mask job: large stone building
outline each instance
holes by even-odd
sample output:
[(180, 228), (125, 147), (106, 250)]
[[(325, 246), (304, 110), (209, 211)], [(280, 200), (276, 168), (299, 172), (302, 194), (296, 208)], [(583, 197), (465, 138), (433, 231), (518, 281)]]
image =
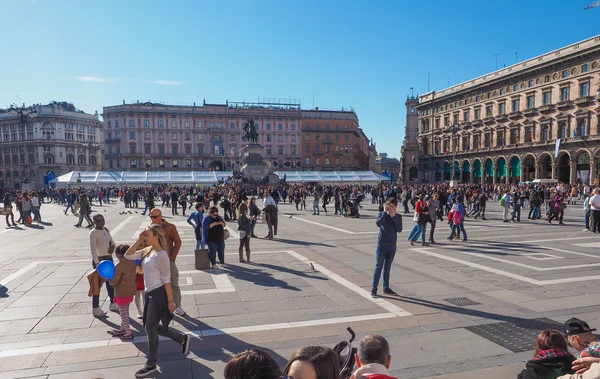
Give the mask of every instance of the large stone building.
[(419, 146), (417, 139), (419, 131), (419, 116), (416, 108), (419, 102), (418, 96), (411, 95), (406, 98), (407, 99), (405, 103), (406, 113), (405, 135), (401, 149), (400, 156), (400, 181), (406, 183), (416, 181), (418, 178), (418, 168)]
[(370, 157), (375, 151), (369, 149), (370, 141), (360, 127), (358, 117), (354, 111), (335, 111), (314, 109), (316, 110), (302, 110), (302, 130), (303, 138), (302, 161), (305, 169), (312, 170), (370, 170)]
[(199, 106), (174, 106), (146, 102), (104, 107), (105, 145), (105, 168), (112, 170), (211, 170), (231, 170), (240, 160), (241, 149), (247, 144), (242, 138), (242, 129), (248, 118), (252, 118), (258, 130), (260, 144), (264, 146), (263, 156), (268, 164), (272, 164), (277, 170), (302, 168), (301, 155), (301, 113), (299, 104), (251, 104), (247, 103), (203, 104)]
[(263, 155), (265, 163), (273, 166), (277, 170), (327, 170), (340, 169), (369, 170), (369, 140), (358, 124), (358, 119), (354, 111), (301, 110), (300, 104), (261, 103), (257, 104), (242, 103), (208, 104), (185, 106), (173, 106), (146, 102), (104, 107), (105, 159), (104, 168), (111, 170), (230, 170), (241, 161), (241, 151), (248, 143), (242, 139), (244, 125), (249, 117), (254, 120), (259, 136), (259, 142), (264, 148)]
[(388, 153), (380, 153), (379, 159), (380, 169), (380, 173), (386, 173), (391, 175), (392, 182), (396, 182), (399, 178), (401, 171), (401, 163), (397, 158), (388, 157)]
[[(422, 95), (417, 107), (419, 114), (419, 158), (418, 181), (437, 182), (450, 179), (454, 169), (454, 178), (463, 182), (489, 183), (529, 181), (538, 178), (555, 178), (563, 182), (596, 181), (600, 176), (600, 35), (496, 71), (443, 90)], [(453, 152), (456, 157), (453, 169)]]
[(72, 104), (64, 102), (54, 102), (47, 105), (36, 104), (30, 107), (12, 108), (0, 111), (0, 188), (20, 188), (25, 185), (38, 188), (44, 186), (44, 177), (50, 171), (54, 171), (57, 176), (75, 170), (99, 170), (102, 166), (102, 151), (100, 142), (103, 137), (102, 122), (100, 122), (98, 114), (87, 114), (76, 109)]

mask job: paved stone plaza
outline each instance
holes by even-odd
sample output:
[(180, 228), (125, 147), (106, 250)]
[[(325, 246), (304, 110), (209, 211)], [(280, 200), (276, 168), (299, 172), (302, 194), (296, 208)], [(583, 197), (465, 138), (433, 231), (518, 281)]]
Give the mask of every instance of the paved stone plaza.
[[(252, 264), (237, 264), (237, 224), (231, 223), (232, 240), (227, 242), (226, 259), (230, 265), (224, 270), (195, 271), (193, 264), (194, 233), (183, 216), (169, 217), (170, 211), (164, 208), (166, 218), (177, 225), (184, 244), (177, 259), (184, 308), (189, 315), (175, 318), (173, 327), (193, 335), (189, 357), (183, 357), (178, 346), (169, 340), (161, 343), (157, 378), (222, 378), (222, 371), (230, 355), (253, 346), (268, 350), (282, 365), (299, 346), (311, 344), (333, 345), (347, 336), (346, 327), (351, 326), (360, 337), (368, 333), (380, 333), (389, 340), (392, 350), (392, 374), (400, 378), (514, 378), (532, 354), (534, 336), (542, 329), (557, 326), (574, 315), (600, 328), (596, 313), (600, 309), (599, 236), (583, 232), (581, 205), (567, 208), (566, 226), (528, 221), (525, 213), (522, 224), (502, 222), (499, 205), (490, 203), (486, 221), (466, 221), (469, 243), (447, 241), (448, 225), (438, 222), (436, 245), (429, 247), (410, 247), (406, 239), (413, 225), (411, 214), (403, 218), (405, 231), (399, 236), (398, 250), (392, 271), (392, 288), (403, 297), (369, 298), (377, 234), (375, 206), (366, 203), (362, 219), (348, 219), (323, 213), (319, 216), (281, 204), (279, 233), (275, 240), (252, 239)], [(110, 312), (106, 320), (92, 317), (86, 274), (91, 270), (88, 230), (74, 228), (75, 216), (65, 216), (57, 205), (44, 205), (41, 211), (46, 223), (34, 228), (0, 229), (0, 378), (128, 378), (145, 362), (146, 340), (138, 319), (131, 319), (136, 336), (133, 343), (112, 339), (105, 331), (120, 324), (118, 314)], [(125, 214), (122, 203), (92, 208), (104, 215), (116, 243), (131, 243), (150, 220), (139, 211)], [(266, 236), (266, 225), (257, 224), (257, 236)]]

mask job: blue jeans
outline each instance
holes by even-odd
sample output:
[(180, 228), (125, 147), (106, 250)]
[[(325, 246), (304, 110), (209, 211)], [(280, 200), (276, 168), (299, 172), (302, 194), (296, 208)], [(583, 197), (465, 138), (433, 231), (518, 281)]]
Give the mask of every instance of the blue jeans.
[(451, 229), (451, 233), (448, 238), (448, 239), (452, 239), (454, 236), (454, 235), (458, 233), (460, 236), (460, 232), (464, 233), (463, 234), (463, 239), (466, 240), (467, 240), (467, 236), (466, 232), (464, 228), (464, 223), (461, 221), (459, 224), (455, 225), (453, 225)]
[(386, 290), (390, 289), (389, 284), (391, 266), (396, 252), (396, 245), (379, 245), (378, 243), (376, 250), (376, 265), (374, 273), (372, 289), (373, 292), (377, 292), (377, 290), (382, 272), (383, 270), (383, 289)]
[(218, 255), (219, 263), (224, 265), (224, 258), (225, 242), (216, 243), (218, 242), (207, 241), (207, 243), (209, 251), (209, 258), (211, 262), (212, 266), (216, 264), (217, 253)]
[(419, 238), (420, 235), (421, 237), (422, 244), (425, 244), (425, 239), (427, 224), (421, 224), (417, 223), (413, 228), (410, 233), (408, 239), (411, 241), (416, 242)]
[(590, 226), (589, 225), (589, 221), (591, 214), (591, 209), (587, 208), (585, 212), (585, 228), (589, 230)]

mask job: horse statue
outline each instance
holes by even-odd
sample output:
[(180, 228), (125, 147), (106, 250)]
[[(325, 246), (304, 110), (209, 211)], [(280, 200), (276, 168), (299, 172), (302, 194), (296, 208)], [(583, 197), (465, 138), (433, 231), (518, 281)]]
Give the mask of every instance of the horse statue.
[(244, 124), (243, 128), (244, 134), (243, 138), (251, 144), (254, 143), (254, 144), (258, 144), (258, 133), (254, 124), (254, 122), (252, 118), (248, 118), (246, 123)]

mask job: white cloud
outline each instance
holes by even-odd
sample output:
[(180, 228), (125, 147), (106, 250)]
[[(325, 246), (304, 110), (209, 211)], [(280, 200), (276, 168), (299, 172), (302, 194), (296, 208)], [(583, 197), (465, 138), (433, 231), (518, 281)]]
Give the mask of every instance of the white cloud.
[(183, 85), (184, 83), (185, 82), (175, 81), (157, 80), (153, 82), (154, 84), (165, 85)]
[(113, 79), (97, 77), (93, 76), (78, 76), (74, 78), (79, 81), (90, 82), (110, 83), (113, 83), (114, 81)]

